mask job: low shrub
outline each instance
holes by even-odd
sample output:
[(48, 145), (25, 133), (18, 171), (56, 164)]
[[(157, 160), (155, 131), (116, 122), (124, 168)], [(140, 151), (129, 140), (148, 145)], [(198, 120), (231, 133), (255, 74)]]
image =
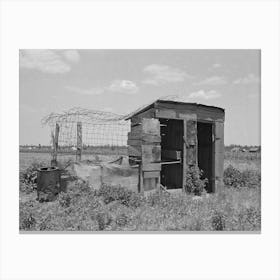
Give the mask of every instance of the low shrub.
[(71, 196), (67, 193), (63, 192), (61, 193), (60, 193), (58, 198), (59, 204), (63, 207), (69, 207), (71, 202)]
[(37, 170), (44, 165), (42, 162), (33, 162), (28, 168), (23, 171), (20, 172), (20, 191), (28, 193), (32, 192), (37, 187), (36, 182), (37, 184)]
[(247, 170), (241, 171), (235, 168), (231, 165), (229, 165), (224, 171), (224, 183), (226, 186), (235, 187), (233, 188), (247, 187), (251, 188), (260, 186), (261, 180), (261, 174), (256, 171), (251, 170)]
[(107, 204), (114, 201), (120, 201), (120, 203), (128, 207), (139, 207), (141, 204), (142, 199), (141, 195), (134, 192), (123, 187), (119, 186), (111, 186), (104, 184), (103, 184), (97, 192), (97, 195), (102, 197), (105, 204)]
[(222, 212), (216, 211), (215, 211), (211, 218), (211, 222), (213, 230), (217, 231), (221, 231), (225, 230), (225, 216)]
[(106, 227), (109, 226), (112, 221), (112, 218), (108, 212), (104, 211), (100, 211), (99, 213), (98, 211), (95, 217), (97, 221), (99, 229), (100, 231), (105, 230)]
[(196, 166), (192, 167), (187, 169), (186, 179), (185, 188), (188, 193), (192, 193), (196, 195), (201, 195), (205, 190), (206, 184), (208, 181), (208, 179), (202, 179), (203, 171), (201, 170)]
[(260, 209), (258, 209), (252, 206), (249, 207), (244, 209), (241, 209), (238, 215), (239, 229), (242, 230), (247, 230), (249, 231), (256, 230), (260, 229), (261, 219), (261, 214)]

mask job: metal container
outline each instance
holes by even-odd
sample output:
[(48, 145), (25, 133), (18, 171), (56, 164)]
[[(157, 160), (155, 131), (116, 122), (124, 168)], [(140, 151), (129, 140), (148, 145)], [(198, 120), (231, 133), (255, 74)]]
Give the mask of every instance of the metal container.
[(40, 202), (49, 201), (53, 201), (61, 190), (61, 171), (56, 167), (44, 167), (37, 170), (37, 195), (38, 199)]

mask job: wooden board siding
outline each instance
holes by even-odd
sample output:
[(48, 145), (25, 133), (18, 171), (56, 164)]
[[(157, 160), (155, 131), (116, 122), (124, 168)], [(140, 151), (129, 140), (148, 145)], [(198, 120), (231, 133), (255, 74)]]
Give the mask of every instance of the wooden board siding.
[(148, 109), (148, 110), (135, 115), (135, 116), (132, 117), (131, 120), (132, 125), (137, 123), (141, 123), (142, 119), (145, 118), (154, 118), (155, 116), (155, 109), (153, 108), (152, 108)]
[(195, 166), (197, 163), (197, 123), (196, 119), (192, 119), (194, 120), (187, 120), (186, 123), (186, 137), (185, 141), (186, 149), (186, 155), (187, 165), (191, 167), (191, 166)]
[[(131, 131), (128, 135), (128, 146), (129, 156), (135, 156), (142, 160), (143, 168), (141, 177), (143, 181), (143, 190), (150, 190), (160, 183), (157, 177), (161, 178), (161, 174), (167, 174), (174, 173), (180, 181), (180, 185), (185, 185), (186, 172), (187, 166), (193, 166), (198, 164), (198, 155), (197, 122), (208, 122), (213, 124), (213, 140), (215, 141), (212, 146), (212, 158), (213, 160), (211, 180), (215, 180), (215, 188), (213, 185), (213, 191), (217, 191), (222, 186), (224, 147), (224, 124), (225, 114), (223, 109), (217, 107), (204, 105), (193, 103), (187, 103), (170, 101), (158, 100), (139, 111), (130, 117), (131, 121)], [(164, 158), (169, 159), (178, 158), (178, 152), (181, 153), (182, 162), (171, 167), (162, 166), (162, 171), (154, 170), (153, 164), (158, 163)], [(167, 127), (172, 120), (175, 122), (181, 119), (182, 127), (181, 132), (176, 131), (176, 125)], [(179, 164), (182, 166), (180, 174), (176, 174)], [(171, 151), (172, 154), (164, 153), (164, 150)], [(162, 126), (160, 130), (159, 119)], [(185, 140), (182, 145), (182, 138)], [(168, 133), (168, 137), (164, 136)], [(161, 129), (162, 137), (160, 134)]]
[[(186, 143), (183, 143), (183, 155), (182, 162), (183, 166), (182, 175), (182, 185), (183, 191), (186, 184), (187, 166), (188, 168), (187, 161), (187, 148)], [(187, 138), (187, 121), (185, 120), (183, 120), (183, 139), (186, 140)]]
[(220, 121), (224, 121), (224, 111), (221, 109), (215, 107), (211, 107), (194, 104), (190, 104), (186, 103), (187, 104), (173, 103), (168, 103), (156, 102), (155, 105), (155, 117), (158, 118), (167, 118), (180, 119), (184, 119), (184, 116), (186, 116), (190, 114), (196, 114), (197, 116), (197, 120)]
[(215, 192), (219, 190), (223, 185), (223, 178), (224, 158), (224, 123), (222, 122), (216, 122), (215, 125), (215, 188)]
[[(145, 191), (151, 190), (157, 188), (160, 182), (160, 178), (161, 164), (160, 165), (161, 157), (161, 146), (159, 142), (155, 143), (154, 140), (160, 138), (160, 123), (158, 119), (152, 119), (143, 118), (141, 122), (142, 122), (142, 129), (143, 133), (146, 137), (145, 138), (145, 144), (141, 144), (142, 152), (142, 158), (143, 182), (143, 186)], [(151, 137), (147, 137), (148, 134)]]

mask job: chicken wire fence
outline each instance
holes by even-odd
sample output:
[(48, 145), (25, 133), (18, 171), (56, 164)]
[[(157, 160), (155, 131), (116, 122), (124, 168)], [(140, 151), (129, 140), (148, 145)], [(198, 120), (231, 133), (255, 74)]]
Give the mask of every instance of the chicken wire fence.
[(130, 121), (125, 120), (125, 116), (109, 112), (91, 110), (79, 108), (73, 108), (68, 111), (61, 113), (52, 113), (42, 119), (42, 124), (50, 126), (51, 132), (51, 140), (53, 147), (56, 138), (58, 152), (62, 152), (76, 151), (79, 147), (79, 141), (84, 154), (87, 151), (96, 151), (99, 149), (105, 149), (113, 151), (117, 154), (123, 154), (126, 149), (128, 133), (130, 130)]

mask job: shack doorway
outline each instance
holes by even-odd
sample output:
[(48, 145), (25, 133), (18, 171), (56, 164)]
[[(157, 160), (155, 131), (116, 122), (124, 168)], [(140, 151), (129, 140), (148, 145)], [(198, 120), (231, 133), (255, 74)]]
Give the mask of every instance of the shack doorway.
[(208, 183), (206, 185), (206, 191), (210, 193), (213, 192), (214, 188), (213, 186), (214, 182), (213, 173), (214, 175), (214, 159), (213, 134), (213, 125), (212, 123), (202, 122), (198, 122), (197, 125), (197, 130), (198, 148), (198, 152), (197, 156), (198, 160), (198, 167), (203, 171), (203, 175), (202, 178), (206, 178), (208, 179)]
[(182, 188), (183, 166), (182, 154), (183, 152), (183, 135), (184, 131), (183, 126), (183, 120), (167, 119), (160, 119), (161, 147), (161, 184), (168, 189), (175, 189)]

